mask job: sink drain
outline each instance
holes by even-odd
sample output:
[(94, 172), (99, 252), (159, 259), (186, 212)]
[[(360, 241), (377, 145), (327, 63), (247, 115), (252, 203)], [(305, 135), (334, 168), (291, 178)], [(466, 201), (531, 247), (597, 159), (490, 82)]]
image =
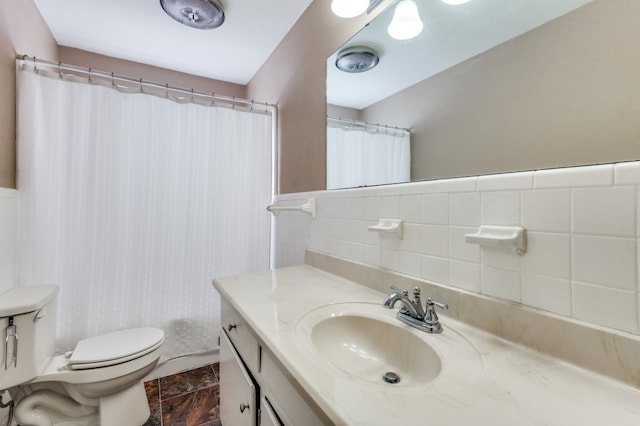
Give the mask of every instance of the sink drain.
[(384, 381), (391, 384), (395, 384), (399, 382), (400, 380), (400, 378), (396, 373), (392, 372), (386, 372), (382, 377)]

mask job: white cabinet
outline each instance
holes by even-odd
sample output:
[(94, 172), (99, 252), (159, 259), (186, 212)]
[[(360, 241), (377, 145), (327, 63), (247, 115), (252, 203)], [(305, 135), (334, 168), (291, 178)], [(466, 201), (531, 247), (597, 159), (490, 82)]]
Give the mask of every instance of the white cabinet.
[[(308, 399), (301, 395), (270, 352), (260, 344), (246, 320), (233, 309), (223, 297), (222, 304), (220, 355), (220, 403), (221, 421), (224, 426), (242, 426), (247, 425), (270, 426), (320, 426), (332, 423), (327, 420), (323, 421), (324, 415), (317, 409), (312, 409)], [(248, 416), (244, 416), (248, 412), (255, 423), (246, 423)], [(239, 409), (245, 405), (249, 405), (243, 412)], [(260, 399), (256, 400), (256, 393)]]
[(260, 407), (261, 413), (260, 418), (260, 422), (259, 426), (281, 426), (283, 425), (278, 418), (274, 410), (268, 400), (264, 396), (261, 398)]
[(220, 417), (223, 425), (244, 426), (256, 426), (257, 414), (257, 407), (256, 388), (249, 374), (245, 368), (239, 356), (230, 341), (225, 332), (221, 330), (220, 349)]

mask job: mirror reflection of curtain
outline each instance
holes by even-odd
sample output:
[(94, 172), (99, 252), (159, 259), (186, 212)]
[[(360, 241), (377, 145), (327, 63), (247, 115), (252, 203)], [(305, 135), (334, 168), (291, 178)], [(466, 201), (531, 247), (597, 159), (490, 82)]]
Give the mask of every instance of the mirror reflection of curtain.
[(45, 76), (44, 69), (35, 74), (27, 67), (18, 74), (18, 101), (19, 285), (59, 284), (58, 307), (57, 352), (72, 350), (79, 339), (123, 328), (151, 326), (163, 329), (166, 335), (164, 358), (216, 349), (219, 325), (219, 296), (211, 285), (211, 278), (269, 269), (271, 214), (264, 209), (271, 201), (271, 115), (172, 101), (160, 96), (122, 92), (103, 85)]
[(373, 133), (364, 129), (335, 126), (327, 126), (327, 189), (334, 189), (406, 182), (410, 181), (410, 132), (389, 132), (381, 131)]

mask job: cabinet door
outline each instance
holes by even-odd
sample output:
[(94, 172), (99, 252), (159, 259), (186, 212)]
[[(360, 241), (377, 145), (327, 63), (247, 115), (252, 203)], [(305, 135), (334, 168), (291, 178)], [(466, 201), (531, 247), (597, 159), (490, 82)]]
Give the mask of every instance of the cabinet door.
[(244, 426), (256, 426), (257, 420), (257, 409), (256, 388), (251, 378), (245, 368), (238, 354), (231, 343), (224, 329), (221, 329), (220, 354), (220, 417), (223, 425)]

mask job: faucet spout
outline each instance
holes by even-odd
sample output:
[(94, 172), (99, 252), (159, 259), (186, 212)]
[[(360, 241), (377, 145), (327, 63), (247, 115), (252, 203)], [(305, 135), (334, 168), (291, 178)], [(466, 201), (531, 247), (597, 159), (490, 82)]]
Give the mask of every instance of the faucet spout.
[(389, 309), (393, 309), (398, 301), (404, 306), (400, 310), (406, 313), (410, 316), (416, 319), (420, 317), (420, 316), (417, 310), (409, 299), (407, 295), (403, 294), (396, 293), (392, 293), (385, 297), (383, 302), (383, 306)]
[(435, 307), (442, 309), (448, 309), (448, 305), (434, 300), (431, 298), (427, 298), (426, 307), (423, 309), (420, 299), (420, 288), (416, 287), (413, 290), (413, 300), (408, 297), (408, 290), (399, 288), (392, 286), (394, 292), (387, 295), (383, 301), (382, 306), (389, 309), (393, 309), (398, 301), (403, 305), (396, 315), (397, 319), (408, 325), (429, 333), (438, 333), (442, 332), (442, 327), (435, 311)]

